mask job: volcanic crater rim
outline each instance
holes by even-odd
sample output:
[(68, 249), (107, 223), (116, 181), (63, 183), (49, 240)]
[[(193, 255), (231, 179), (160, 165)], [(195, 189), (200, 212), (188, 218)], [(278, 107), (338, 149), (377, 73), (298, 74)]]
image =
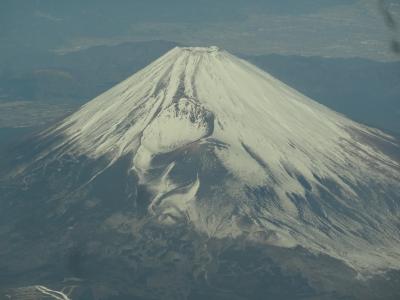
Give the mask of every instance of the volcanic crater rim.
[(178, 47), (176, 48), (181, 49), (185, 51), (199, 53), (216, 53), (221, 51), (223, 50), (216, 46), (211, 46), (207, 47)]

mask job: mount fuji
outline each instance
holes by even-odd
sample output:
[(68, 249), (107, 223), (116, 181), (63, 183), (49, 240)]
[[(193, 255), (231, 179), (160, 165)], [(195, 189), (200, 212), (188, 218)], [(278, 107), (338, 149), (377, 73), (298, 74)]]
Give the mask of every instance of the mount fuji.
[[(7, 270), (9, 285), (30, 286), (52, 284), (70, 280), (85, 280), (96, 283), (88, 299), (119, 299), (115, 295), (134, 295), (140, 299), (201, 299), (208, 293), (218, 299), (263, 299), (216, 283), (217, 265), (224, 269), (223, 274), (249, 274), (243, 267), (233, 270), (244, 258), (269, 257), (270, 261), (252, 263), (278, 267), (282, 286), (277, 293), (273, 286), (253, 288), (263, 294), (279, 295), (281, 300), (294, 296), (282, 294), (287, 287), (305, 299), (322, 286), (327, 300), (339, 295), (330, 286), (342, 276), (361, 282), (374, 275), (400, 270), (400, 140), (377, 130), (357, 123), (317, 103), (252, 65), (216, 47), (177, 47), (121, 83), (90, 101), (75, 113), (16, 147), (3, 163), (1, 174), (0, 269)], [(189, 279), (178, 276), (172, 287), (167, 275), (170, 269), (180, 274), (190, 274)], [(292, 285), (294, 273), (303, 278), (308, 290)], [(370, 297), (361, 287), (356, 297)], [(330, 271), (315, 271), (321, 265), (329, 265)], [(200, 294), (203, 285), (213, 291)], [(235, 256), (225, 248), (235, 248)], [(140, 285), (139, 277), (148, 280)], [(149, 286), (144, 292), (139, 286)]]

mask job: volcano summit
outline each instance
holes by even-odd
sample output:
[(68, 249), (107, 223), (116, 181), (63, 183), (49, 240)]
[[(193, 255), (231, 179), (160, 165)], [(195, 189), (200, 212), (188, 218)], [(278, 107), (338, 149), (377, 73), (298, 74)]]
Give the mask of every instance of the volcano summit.
[[(87, 256), (96, 257), (97, 262), (127, 255), (130, 266), (137, 271), (142, 267), (137, 241), (156, 249), (162, 242), (168, 252), (167, 241), (161, 238), (155, 245), (154, 239), (145, 238), (148, 226), (159, 228), (169, 236), (180, 230), (185, 230), (185, 242), (193, 238), (188, 232), (208, 240), (240, 240), (255, 247), (281, 249), (275, 251), (303, 251), (338, 261), (351, 270), (364, 274), (400, 269), (400, 150), (398, 140), (382, 132), (357, 123), (315, 102), (247, 62), (217, 48), (177, 47), (126, 80), (86, 104), (78, 111), (19, 147), (2, 178), (6, 196), (1, 200), (2, 235), (14, 233), (15, 240), (2, 255), (17, 260), (18, 255), (28, 258), (26, 245), (39, 252), (42, 247), (25, 238), (30, 234), (20, 225), (32, 222), (36, 225), (34, 241), (45, 241), (48, 251), (26, 264), (30, 270), (45, 266), (64, 250), (79, 247)], [(201, 266), (195, 277), (207, 272), (209, 261)], [(15, 261), (9, 258), (4, 268), (15, 269)], [(18, 264), (19, 273), (27, 269)]]

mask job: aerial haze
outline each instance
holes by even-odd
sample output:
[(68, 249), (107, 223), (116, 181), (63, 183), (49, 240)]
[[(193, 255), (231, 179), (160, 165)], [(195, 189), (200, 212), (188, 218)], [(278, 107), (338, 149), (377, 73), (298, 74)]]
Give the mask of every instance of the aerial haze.
[[(234, 53), (253, 54), (266, 54), (270, 53), (325, 56), (330, 57), (360, 57), (386, 61), (396, 59), (389, 46), (392, 35), (385, 24), (378, 1), (372, 0), (321, 0), (283, 1), (269, 0), (259, 1), (229, 0), (212, 1), (208, 0), (190, 1), (177, 0), (167, 1), (154, 0), (148, 1), (116, 1), (70, 1), (66, 2), (45, 0), (25, 1), (16, 0), (12, 1), (4, 0), (1, 5), (1, 47), (3, 51), (12, 50), (16, 46), (39, 50), (48, 49), (61, 52), (73, 51), (96, 45), (107, 45), (130, 41), (141, 41), (161, 39), (192, 45), (211, 45), (216, 44)], [(396, 20), (400, 14), (400, 4), (394, 0), (386, 0), (385, 5)]]
[(5, 0), (0, 2), (0, 299), (33, 300), (61, 299), (66, 300), (192, 300), (207, 299), (224, 300), (305, 299), (309, 300), (366, 299), (399, 300), (400, 260), (400, 2), (393, 0), (285, 0), (111, 1)]

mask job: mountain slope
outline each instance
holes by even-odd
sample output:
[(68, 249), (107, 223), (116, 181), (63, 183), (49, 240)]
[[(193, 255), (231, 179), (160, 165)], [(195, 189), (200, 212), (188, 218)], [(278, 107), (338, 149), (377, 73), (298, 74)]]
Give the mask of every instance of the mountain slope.
[(399, 141), (379, 131), (356, 123), (320, 105), (250, 64), (215, 47), (207, 48), (175, 48), (144, 69), (85, 105), (78, 111), (47, 130), (18, 145), (0, 161), (0, 297), (32, 298), (44, 293), (52, 297), (63, 295), (72, 299), (243, 299), (399, 299), (400, 232), (399, 215), (400, 176)]
[(67, 157), (78, 158), (83, 157), (92, 162), (99, 161), (83, 185), (90, 184), (107, 169), (123, 158), (129, 166), (127, 176), (137, 177), (137, 184), (146, 190), (146, 197), (141, 200), (147, 215), (166, 225), (188, 223), (201, 233), (218, 238), (245, 236), (256, 242), (285, 247), (299, 246), (340, 259), (357, 270), (368, 271), (390, 268), (398, 268), (400, 264), (399, 204), (400, 184), (398, 142), (381, 132), (358, 124), (316, 103), (248, 63), (214, 47), (208, 48), (175, 48), (149, 66), (93, 100), (56, 126), (41, 135), (37, 152), (31, 160), (23, 161), (12, 176), (18, 177), (56, 161), (60, 162)]

